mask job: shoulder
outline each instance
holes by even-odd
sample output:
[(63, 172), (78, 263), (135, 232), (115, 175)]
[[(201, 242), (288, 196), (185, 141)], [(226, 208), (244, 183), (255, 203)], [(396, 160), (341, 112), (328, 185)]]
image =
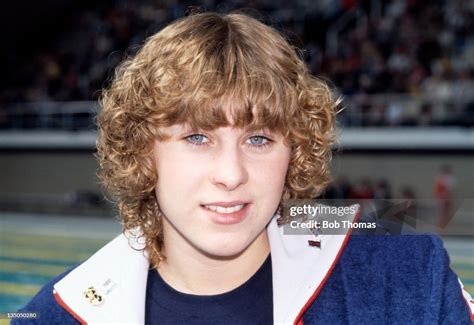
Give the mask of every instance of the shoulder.
[(382, 263), (388, 266), (395, 264), (400, 266), (400, 263), (413, 265), (415, 264), (429, 266), (435, 262), (447, 262), (449, 265), (449, 259), (436, 259), (441, 255), (447, 257), (442, 241), (438, 236), (430, 234), (421, 234), (417, 235), (353, 235), (348, 242), (342, 257), (345, 262), (349, 262), (370, 257), (373, 263)]
[(335, 270), (335, 280), (344, 283), (351, 292), (350, 295), (356, 296), (360, 299), (372, 299), (372, 301), (385, 301), (392, 311), (397, 310), (410, 314), (416, 319), (429, 319), (432, 323), (443, 322), (451, 322), (460, 324), (469, 323), (470, 312), (466, 301), (463, 297), (461, 288), (457, 275), (451, 270), (449, 257), (441, 239), (437, 235), (427, 234), (417, 235), (355, 235), (350, 238)]
[(407, 284), (413, 285), (418, 284), (419, 288), (423, 288), (427, 290), (434, 284), (433, 280), (438, 278), (449, 269), (450, 260), (441, 240), (438, 236), (429, 234), (421, 234), (417, 235), (355, 235), (351, 237), (346, 246), (340, 260), (341, 267), (345, 270), (349, 270), (355, 274), (370, 274), (375, 277), (382, 276), (397, 280), (399, 284)]
[[(54, 296), (53, 292), (55, 284), (77, 267), (76, 265), (53, 279), (41, 288), (39, 292), (30, 300), (28, 304), (19, 310), (19, 312), (35, 312), (39, 317), (33, 322), (36, 324), (79, 324), (79, 322), (68, 312), (59, 305)], [(28, 324), (27, 320), (12, 320), (11, 324)]]

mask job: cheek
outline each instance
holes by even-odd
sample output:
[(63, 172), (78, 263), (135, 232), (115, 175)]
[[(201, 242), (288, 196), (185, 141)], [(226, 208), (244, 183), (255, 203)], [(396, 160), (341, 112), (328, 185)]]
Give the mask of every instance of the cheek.
[(158, 176), (157, 191), (162, 198), (164, 196), (173, 198), (182, 197), (191, 193), (196, 192), (198, 186), (202, 181), (205, 176), (205, 169), (206, 165), (198, 160), (194, 159), (190, 161), (189, 157), (183, 155), (169, 150), (159, 156), (160, 152), (155, 155), (155, 164)]
[(274, 193), (275, 194), (270, 196), (276, 196), (280, 197), (283, 187), (285, 183), (289, 162), (290, 154), (288, 151), (284, 151), (267, 160), (258, 166), (253, 172), (254, 178), (259, 183), (260, 187), (266, 192)]

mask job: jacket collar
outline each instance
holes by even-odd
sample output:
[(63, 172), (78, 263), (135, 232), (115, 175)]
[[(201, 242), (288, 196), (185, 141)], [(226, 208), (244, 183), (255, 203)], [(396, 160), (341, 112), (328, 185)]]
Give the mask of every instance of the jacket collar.
[[(82, 323), (98, 324), (102, 323), (143, 324), (144, 320), (146, 287), (149, 264), (145, 254), (141, 249), (145, 245), (132, 230), (118, 236), (83, 263), (54, 285), (54, 295), (58, 303)], [(307, 241), (314, 239), (314, 235), (285, 235), (282, 227), (278, 226), (276, 220), (279, 215), (275, 215), (267, 227), (272, 259), (274, 318), (276, 324), (299, 323), (305, 311), (316, 298), (337, 262), (350, 235), (350, 231), (342, 235), (323, 235), (322, 250), (309, 246)], [(103, 299), (102, 303), (96, 305), (98, 298), (87, 299), (84, 294), (91, 286)], [(348, 215), (344, 219), (352, 221), (357, 215)]]

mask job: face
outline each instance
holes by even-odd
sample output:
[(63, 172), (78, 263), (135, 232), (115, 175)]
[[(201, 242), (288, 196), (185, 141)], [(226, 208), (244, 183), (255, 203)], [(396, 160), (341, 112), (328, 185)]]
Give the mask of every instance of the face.
[(155, 141), (154, 150), (154, 160), (158, 175), (156, 194), (161, 209), (164, 215), (163, 226), (165, 245), (165, 255), (168, 243), (182, 246), (181, 251), (186, 250), (219, 258), (235, 256), (243, 252), (252, 242), (266, 237), (265, 228), (277, 209), (281, 198), (290, 157), (290, 148), (284, 143), (282, 135), (268, 131), (250, 132), (239, 128), (223, 127), (210, 131), (194, 131), (182, 125), (175, 125), (161, 130), (170, 138)]

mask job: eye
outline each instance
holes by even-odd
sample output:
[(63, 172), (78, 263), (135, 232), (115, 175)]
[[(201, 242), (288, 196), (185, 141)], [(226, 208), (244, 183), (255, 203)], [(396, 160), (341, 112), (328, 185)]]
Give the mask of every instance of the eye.
[(199, 134), (193, 134), (191, 135), (190, 135), (185, 138), (190, 144), (200, 146), (200, 145), (204, 145), (209, 142), (209, 140), (205, 135)]
[(269, 145), (272, 140), (264, 136), (258, 135), (249, 137), (246, 143), (254, 147), (259, 148), (263, 148)]

